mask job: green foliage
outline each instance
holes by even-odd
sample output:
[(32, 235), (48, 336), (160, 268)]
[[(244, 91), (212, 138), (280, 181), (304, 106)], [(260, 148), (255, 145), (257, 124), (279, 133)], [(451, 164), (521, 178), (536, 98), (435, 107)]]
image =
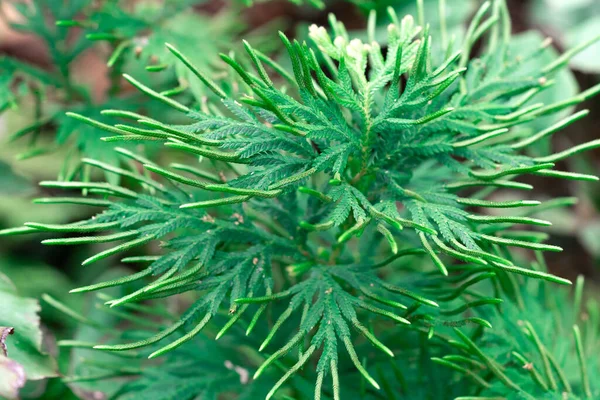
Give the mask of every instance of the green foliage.
[(29, 192), (33, 189), (32, 184), (23, 177), (17, 174), (12, 170), (10, 166), (3, 162), (0, 162), (0, 179), (3, 183), (3, 186), (0, 190), (0, 195), (21, 194)]
[[(205, 70), (213, 68), (211, 75), (223, 74), (214, 68), (217, 53), (224, 50), (245, 27), (232, 19), (230, 12), (224, 12), (212, 19), (189, 11), (192, 5), (200, 1), (170, 2), (163, 8), (153, 1), (141, 1), (131, 11), (121, 2), (109, 1), (97, 2), (69, 0), (63, 4), (52, 1), (35, 1), (30, 4), (20, 3), (13, 5), (23, 22), (11, 24), (12, 29), (40, 38), (48, 49), (53, 69), (49, 71), (8, 57), (0, 57), (0, 87), (4, 89), (0, 103), (0, 110), (15, 109), (31, 110), (31, 123), (11, 134), (10, 141), (29, 139), (28, 149), (16, 157), (24, 159), (54, 152), (63, 146), (68, 150), (58, 179), (69, 181), (82, 172), (85, 180), (90, 180), (90, 169), (82, 167), (79, 158), (91, 155), (110, 164), (117, 162), (113, 144), (101, 141), (104, 132), (96, 126), (83, 125), (64, 115), (68, 110), (102, 122), (110, 122), (99, 111), (109, 109), (123, 109), (132, 112), (148, 110), (167, 115), (165, 108), (145, 96), (131, 96), (122, 89), (122, 72), (140, 73), (145, 66), (144, 79), (162, 83), (161, 93), (167, 96), (181, 96), (181, 101), (190, 102), (189, 92), (198, 101), (207, 94), (202, 85), (191, 79), (192, 73), (184, 67), (172, 65), (175, 58), (164, 47), (165, 42), (174, 43), (194, 54), (193, 61)], [(94, 71), (93, 81), (107, 79), (106, 87), (82, 84), (78, 78), (73, 76), (72, 66), (91, 52), (107, 51), (113, 53), (108, 57), (106, 70)], [(54, 135), (54, 145), (43, 138), (49, 133)], [(232, 88), (228, 78), (221, 78), (225, 85)], [(118, 182), (114, 176), (106, 176), (113, 184)], [(208, 28), (201, 31), (195, 29), (199, 24)]]
[[(229, 343), (227, 347), (214, 346), (213, 340), (201, 335), (194, 338), (194, 340), (171, 352), (167, 360), (159, 363), (145, 361), (139, 352), (132, 350), (102, 354), (100, 358), (89, 340), (94, 336), (108, 337), (112, 340), (129, 340), (144, 337), (162, 323), (170, 323), (172, 319), (166, 309), (155, 303), (152, 307), (136, 305), (118, 311), (102, 308), (102, 302), (111, 298), (103, 294), (98, 296), (93, 296), (90, 312), (85, 315), (68, 308), (53, 298), (45, 296), (46, 303), (64, 312), (78, 323), (81, 329), (74, 340), (61, 340), (58, 344), (62, 349), (75, 351), (80, 360), (75, 364), (70, 376), (64, 379), (71, 384), (80, 385), (93, 390), (108, 390), (101, 382), (118, 377), (134, 377), (138, 379), (115, 382), (111, 382), (109, 391), (111, 398), (120, 399), (151, 398), (156, 399), (191, 399), (199, 396), (210, 399), (235, 394), (247, 399), (264, 397), (273, 382), (266, 381), (255, 385), (248, 385), (250, 378), (250, 366), (246, 357), (250, 350), (242, 344)], [(150, 313), (155, 321), (151, 322), (136, 315), (141, 311)], [(127, 333), (115, 328), (119, 324), (128, 324), (130, 328)]]
[(11, 281), (4, 275), (0, 273), (0, 300), (4, 310), (0, 318), (0, 395), (4, 398), (18, 398), (19, 389), (24, 386), (26, 380), (39, 380), (58, 375), (56, 361), (42, 350), (42, 335), (38, 313), (40, 309), (38, 302), (34, 299), (19, 297)]
[[(90, 154), (81, 163), (113, 177), (107, 182), (91, 182), (82, 171), (71, 180), (43, 181), (40, 186), (76, 193), (42, 202), (90, 205), (101, 209), (93, 217), (68, 224), (29, 223), (2, 233), (57, 232), (61, 237), (43, 240), (46, 245), (95, 245), (100, 250), (82, 262), (84, 266), (124, 253), (135, 253), (120, 260), (144, 265), (136, 273), (72, 290), (89, 292), (116, 286), (134, 285), (127, 293), (104, 301), (110, 313), (126, 308), (142, 314), (154, 313), (145, 303), (179, 295), (188, 309), (180, 315), (166, 317), (138, 338), (128, 330), (105, 336), (106, 343), (93, 348), (124, 356), (133, 350), (152, 358), (167, 355), (160, 368), (117, 367), (92, 379), (141, 374), (142, 378), (121, 387), (122, 397), (217, 398), (219, 390), (238, 392), (245, 398), (288, 396), (292, 398), (383, 398), (395, 398), (394, 382), (424, 380), (423, 370), (404, 380), (398, 370), (414, 368), (403, 352), (418, 349), (422, 367), (441, 363), (469, 376), (494, 395), (510, 397), (516, 392), (540, 396), (539, 388), (558, 391), (548, 373), (545, 381), (532, 372), (538, 388), (506, 376), (500, 354), (487, 355), (489, 332), (499, 326), (499, 338), (525, 336), (537, 349), (547, 373), (549, 360), (533, 326), (507, 327), (498, 309), (505, 298), (516, 302), (519, 312), (531, 311), (518, 301), (523, 286), (571, 283), (520, 260), (510, 248), (561, 252), (560, 247), (544, 243), (544, 232), (513, 229), (515, 225), (547, 226), (551, 223), (534, 217), (537, 212), (566, 203), (559, 199), (544, 204), (525, 195), (515, 201), (501, 198), (498, 190), (529, 191), (533, 186), (517, 181), (526, 175), (577, 180), (598, 180), (593, 176), (555, 170), (555, 163), (583, 151), (600, 147), (598, 140), (538, 158), (522, 151), (588, 114), (584, 111), (566, 116), (531, 135), (527, 124), (564, 111), (597, 93), (600, 85), (576, 96), (547, 104), (540, 99), (572, 56), (590, 44), (585, 43), (546, 63), (547, 40), (532, 49), (511, 47), (511, 27), (505, 2), (486, 2), (474, 16), (461, 43), (447, 40), (435, 55), (428, 26), (418, 26), (410, 15), (400, 19), (390, 8), (385, 51), (370, 25), (367, 43), (350, 38), (343, 24), (330, 15), (330, 30), (311, 25), (310, 44), (280, 36), (290, 69), (244, 42), (245, 57), (238, 52), (220, 55), (235, 78), (235, 91), (220, 82), (177, 46), (165, 46), (186, 81), (196, 80), (212, 93), (206, 103), (180, 100), (127, 74), (124, 78), (147, 98), (170, 109), (142, 115), (126, 109), (102, 110), (98, 117), (75, 111), (66, 114), (78, 128), (105, 131), (102, 141), (140, 146), (115, 148), (111, 161)], [(147, 156), (147, 148), (159, 144), (179, 159), (167, 167)], [(439, 398), (440, 388), (424, 386), (422, 394), (405, 385), (401, 390), (416, 398)], [(102, 329), (106, 328), (50, 299), (46, 300), (80, 322)], [(228, 372), (226, 389), (211, 361), (223, 361)], [(251, 370), (255, 379), (264, 374), (272, 380), (266, 388), (260, 378), (247, 389), (238, 387), (248, 381)], [(513, 345), (516, 359), (528, 366), (531, 354)], [(206, 333), (220, 341), (235, 341), (218, 348), (207, 343)], [(149, 320), (123, 313), (122, 318), (139, 326)], [(508, 213), (480, 214), (475, 208), (507, 209)], [(576, 351), (585, 366), (584, 350), (576, 332)], [(484, 378), (460, 363), (489, 371)], [(236, 360), (218, 352), (235, 349)], [(239, 350), (242, 340), (249, 340), (246, 352)], [(461, 342), (451, 339), (452, 329), (456, 329)], [(482, 50), (475, 56), (472, 50), (478, 44)], [(441, 36), (449, 38), (442, 23)]]
[[(92, 100), (89, 90), (74, 84), (69, 65), (91, 46), (85, 39), (76, 41), (68, 40), (69, 29), (53, 25), (56, 20), (74, 18), (82, 9), (85, 2), (70, 1), (63, 4), (52, 2), (38, 1), (30, 4), (18, 3), (14, 5), (15, 9), (24, 20), (18, 23), (12, 23), (12, 28), (25, 33), (36, 35), (48, 48), (51, 61), (57, 68), (53, 71), (45, 71), (40, 68), (6, 57), (0, 58), (0, 73), (8, 100), (1, 105), (3, 111), (7, 106), (16, 107), (25, 103), (33, 112), (33, 122), (11, 135), (11, 140), (16, 140), (26, 135), (31, 136), (31, 149), (17, 156), (22, 159), (45, 153), (54, 149), (34, 145), (46, 127), (58, 125), (56, 141), (60, 144), (66, 142), (74, 132), (71, 122), (63, 117), (64, 108), (79, 108), (81, 112), (88, 113)], [(83, 151), (97, 151), (104, 154), (110, 152), (106, 145), (98, 142), (101, 135), (97, 130), (88, 129), (80, 134), (73, 148)], [(71, 171), (67, 161), (60, 177), (69, 177), (78, 170)], [(50, 104), (46, 102), (49, 95), (56, 96)]]
[[(594, 398), (598, 396), (597, 382), (594, 378), (600, 366), (596, 357), (598, 349), (598, 303), (592, 298), (583, 306), (583, 277), (579, 276), (573, 297), (564, 290), (550, 290), (537, 282), (530, 282), (516, 293), (515, 301), (504, 304), (501, 312), (494, 309), (490, 316), (494, 329), (477, 338), (470, 338), (457, 330), (459, 341), (455, 342), (456, 355), (447, 355), (435, 361), (469, 376), (477, 385), (476, 396), (467, 398), (484, 399), (495, 396), (506, 398), (541, 399), (569, 398), (577, 399)], [(536, 264), (536, 268), (544, 268), (543, 264)]]
[[(559, 2), (547, 0), (536, 0), (531, 3), (529, 11), (535, 23), (545, 26), (552, 26), (557, 32), (559, 41), (565, 46), (573, 46), (583, 39), (592, 38), (598, 36), (598, 31), (597, 27), (600, 20), (600, 10), (593, 1), (567, 2)], [(600, 65), (596, 56), (600, 49), (600, 45), (596, 43), (572, 59), (571, 65), (580, 70), (596, 73), (600, 72)]]

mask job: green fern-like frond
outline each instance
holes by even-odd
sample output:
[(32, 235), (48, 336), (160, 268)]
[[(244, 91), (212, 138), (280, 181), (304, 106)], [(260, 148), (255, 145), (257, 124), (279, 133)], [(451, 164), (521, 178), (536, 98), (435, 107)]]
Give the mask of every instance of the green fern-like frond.
[[(520, 128), (534, 119), (556, 113), (597, 93), (598, 87), (556, 104), (531, 103), (579, 48), (534, 71), (525, 66), (545, 52), (546, 42), (530, 54), (514, 54), (510, 48), (510, 24), (504, 2), (485, 3), (472, 20), (463, 43), (455, 49), (448, 44), (443, 61), (434, 61), (428, 27), (418, 27), (411, 16), (399, 20), (391, 10), (385, 53), (381, 44), (350, 39), (343, 24), (330, 17), (332, 37), (325, 28), (312, 26), (309, 34), (316, 47), (280, 36), (291, 65), (291, 71), (244, 43), (246, 55), (220, 55), (240, 82), (239, 92), (230, 94), (171, 44), (166, 49), (221, 101), (197, 108), (171, 98), (125, 74), (125, 78), (142, 93), (180, 113), (189, 123), (175, 125), (160, 116), (143, 116), (126, 111), (108, 110), (101, 115), (120, 119), (111, 125), (76, 113), (68, 114), (83, 125), (109, 131), (104, 142), (160, 143), (182, 160), (165, 167), (125, 148), (118, 149), (124, 167), (89, 158), (82, 161), (87, 165), (121, 177), (121, 184), (74, 181), (42, 182), (42, 186), (83, 192), (85, 196), (50, 199), (42, 201), (87, 204), (106, 208), (89, 220), (66, 225), (31, 224), (4, 234), (46, 231), (78, 233), (74, 237), (46, 240), (46, 245), (121, 242), (83, 261), (84, 265), (160, 240), (160, 254), (138, 259), (150, 263), (145, 269), (128, 277), (75, 290), (89, 291), (153, 277), (152, 282), (129, 294), (106, 303), (112, 307), (194, 291), (197, 299), (176, 322), (150, 337), (129, 344), (101, 345), (101, 350), (120, 351), (148, 346), (167, 338), (172, 341), (152, 352), (150, 357), (162, 355), (193, 339), (225, 309), (232, 316), (217, 335), (218, 339), (254, 310), (246, 331), (253, 331), (267, 307), (276, 314), (260, 350), (281, 336), (286, 341), (257, 369), (257, 375), (296, 347), (301, 350), (266, 397), (270, 397), (313, 358), (317, 358), (314, 397), (321, 399), (325, 376), (330, 376), (333, 398), (340, 398), (338, 365), (345, 356), (373, 387), (380, 388), (356, 351), (354, 330), (376, 346), (386, 358), (395, 353), (370, 330), (369, 323), (374, 316), (405, 328), (399, 331), (425, 331), (432, 338), (448, 327), (475, 324), (481, 329), (492, 326), (481, 310), (496, 306), (502, 293), (515, 291), (517, 275), (566, 284), (571, 282), (537, 269), (522, 267), (507, 249), (514, 247), (543, 251), (561, 251), (559, 247), (542, 243), (545, 235), (510, 229), (517, 224), (544, 226), (550, 223), (527, 215), (549, 206), (528, 198), (503, 202), (492, 196), (498, 188), (532, 189), (516, 180), (526, 174), (587, 180), (598, 178), (553, 170), (554, 162), (600, 145), (596, 140), (552, 155), (534, 158), (520, 150), (584, 116), (585, 112), (574, 114), (531, 136)], [(427, 254), (436, 271), (420, 271), (423, 280), (391, 283), (380, 269), (405, 255)], [(471, 207), (517, 209), (520, 213), (492, 217), (474, 212)], [(493, 283), (498, 296), (484, 296), (472, 287), (484, 281)], [(482, 56), (473, 59), (470, 49), (484, 37)], [(292, 333), (281, 329), (294, 320)], [(482, 188), (474, 194), (462, 189)]]
[[(218, 51), (225, 51), (243, 29), (242, 25), (232, 22), (230, 11), (223, 12), (209, 20), (207, 16), (189, 11), (196, 1), (171, 2), (165, 7), (159, 7), (153, 2), (142, 2), (130, 11), (120, 2), (89, 2), (67, 1), (59, 7), (53, 2), (40, 1), (29, 4), (21, 3), (15, 4), (15, 10), (23, 21), (11, 25), (16, 30), (37, 37), (48, 46), (51, 60), (57, 67), (49, 71), (6, 56), (0, 59), (0, 77), (5, 98), (0, 100), (0, 112), (22, 106), (23, 110), (31, 109), (25, 126), (10, 134), (9, 141), (29, 142), (27, 149), (17, 156), (21, 160), (65, 149), (66, 153), (58, 176), (58, 180), (70, 180), (80, 176), (82, 180), (90, 180), (90, 170), (79, 162), (81, 157), (91, 156), (109, 164), (116, 163), (114, 143), (100, 141), (104, 133), (103, 126), (83, 125), (65, 115), (65, 111), (71, 111), (105, 124), (111, 122), (111, 117), (100, 114), (101, 110), (123, 110), (132, 115), (145, 109), (165, 115), (168, 109), (146, 96), (128, 95), (122, 88), (122, 72), (137, 72), (144, 67), (162, 95), (175, 96), (184, 103), (200, 102), (211, 92), (163, 46), (168, 41), (193, 54), (192, 61), (212, 77), (218, 77), (226, 93), (231, 93), (235, 84), (224, 68), (216, 68)], [(81, 83), (71, 75), (72, 65), (86, 54), (105, 45), (112, 52), (106, 61), (107, 69), (95, 71), (94, 80), (101, 78), (111, 82), (107, 87)], [(111, 183), (118, 183), (116, 175), (105, 175)], [(44, 138), (54, 134), (53, 143)], [(250, 37), (260, 40), (260, 36), (249, 33)], [(194, 30), (198, 26), (204, 26), (203, 31)], [(69, 39), (75, 35), (80, 38), (76, 41)], [(122, 143), (123, 148), (132, 143)], [(199, 32), (191, 36), (190, 31)], [(198, 49), (199, 42), (204, 48)]]
[[(78, 322), (79, 330), (75, 340), (62, 340), (57, 343), (62, 353), (71, 352), (74, 360), (68, 376), (63, 378), (65, 382), (85, 390), (90, 383), (98, 388), (109, 385), (111, 398), (124, 400), (142, 398), (161, 400), (173, 399), (214, 398), (233, 395), (242, 399), (263, 398), (274, 382), (272, 378), (264, 379), (259, 382), (251, 382), (257, 356), (249, 350), (246, 338), (239, 338), (237, 343), (232, 342), (227, 346), (215, 346), (214, 341), (205, 335), (198, 335), (191, 341), (171, 352), (159, 362), (145, 360), (140, 353), (134, 350), (107, 353), (94, 349), (94, 343), (77, 338), (81, 336), (88, 337), (92, 331), (93, 335), (102, 336), (108, 341), (142, 338), (157, 330), (162, 324), (168, 324), (172, 319), (166, 309), (157, 303), (142, 305), (131, 305), (118, 311), (101, 307), (102, 303), (112, 298), (108, 294), (88, 295), (91, 304), (87, 313), (75, 311), (59, 301), (47, 295), (43, 296), (45, 304), (52, 307)], [(152, 321), (138, 317), (140, 310), (152, 317)], [(128, 324), (129, 330), (125, 333), (116, 327), (120, 324)], [(160, 349), (160, 343), (147, 345), (152, 349)]]
[[(501, 312), (484, 309), (483, 314), (493, 311), (488, 317), (495, 327), (481, 336), (472, 337), (457, 330), (458, 339), (455, 354), (433, 359), (439, 363), (463, 374), (477, 382), (475, 395), (464, 398), (483, 399), (495, 396), (503, 398), (544, 399), (570, 398), (577, 399), (591, 399), (597, 397), (599, 388), (593, 378), (600, 367), (595, 356), (598, 350), (598, 304), (592, 299), (583, 307), (583, 278), (579, 276), (573, 297), (564, 290), (550, 290), (536, 282), (530, 282), (518, 290), (515, 301), (505, 303)], [(535, 268), (544, 268), (543, 264), (537, 264)]]
[[(232, 17), (233, 10), (228, 10), (209, 17), (193, 10), (193, 6), (203, 2), (196, 0), (169, 2), (162, 6), (152, 2), (143, 2), (130, 10), (121, 2), (103, 2), (100, 7), (90, 3), (84, 10), (85, 18), (59, 20), (57, 24), (62, 27), (83, 29), (83, 35), (89, 43), (102, 42), (110, 46), (112, 52), (107, 60), (107, 65), (112, 69), (111, 75), (118, 81), (123, 70), (135, 71), (136, 64), (141, 65), (148, 72), (154, 74), (154, 79), (164, 84), (160, 91), (167, 96), (175, 96), (190, 92), (198, 101), (208, 94), (201, 83), (197, 82), (189, 70), (181, 65), (176, 65), (176, 59), (164, 46), (165, 42), (173, 43), (192, 54), (192, 61), (210, 76), (227, 75), (225, 71), (215, 68), (218, 51), (224, 51), (235, 38), (245, 27)], [(173, 70), (177, 79), (174, 88), (172, 80), (168, 78)], [(199, 26), (204, 26), (202, 30), (194, 29)]]

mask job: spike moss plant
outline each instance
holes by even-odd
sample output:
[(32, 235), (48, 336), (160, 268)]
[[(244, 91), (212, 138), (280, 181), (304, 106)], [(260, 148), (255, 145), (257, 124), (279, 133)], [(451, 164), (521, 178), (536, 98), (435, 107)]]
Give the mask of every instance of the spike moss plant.
[[(82, 293), (139, 281), (138, 289), (106, 303), (111, 309), (187, 293), (187, 309), (153, 335), (138, 341), (100, 344), (95, 348), (112, 353), (151, 346), (150, 358), (166, 355), (215, 325), (217, 340), (241, 326), (251, 337), (260, 325), (269, 326), (257, 347), (265, 356), (253, 379), (267, 372), (277, 376), (266, 398), (272, 397), (298, 376), (310, 377), (316, 398), (352, 398), (353, 394), (340, 392), (341, 382), (358, 371), (374, 392), (381, 387), (369, 366), (407, 351), (393, 336), (402, 337), (417, 333), (432, 337), (462, 326), (461, 339), (470, 347), (467, 332), (493, 330), (485, 311), (518, 294), (520, 282), (535, 279), (563, 285), (571, 282), (520, 262), (512, 250), (560, 252), (560, 247), (543, 243), (544, 234), (523, 227), (547, 226), (551, 223), (534, 217), (537, 212), (571, 201), (558, 199), (543, 203), (526, 195), (532, 186), (521, 181), (526, 174), (552, 179), (593, 180), (597, 177), (558, 170), (555, 164), (577, 153), (600, 146), (600, 139), (549, 155), (533, 157), (526, 149), (588, 114), (586, 110), (565, 116), (564, 111), (599, 92), (600, 86), (550, 105), (537, 101), (575, 54), (590, 44), (584, 43), (541, 67), (538, 60), (548, 51), (549, 40), (527, 50), (512, 47), (511, 25), (504, 1), (486, 2), (474, 16), (461, 42), (432, 36), (410, 16), (400, 19), (390, 10), (385, 43), (375, 42), (375, 14), (370, 15), (367, 43), (351, 38), (342, 23), (330, 16), (330, 28), (310, 26), (310, 43), (292, 41), (280, 33), (284, 53), (278, 62), (244, 42), (246, 54), (220, 55), (238, 78), (241, 96), (234, 99), (169, 43), (166, 48), (220, 100), (202, 108), (187, 106), (126, 75), (125, 80), (147, 95), (182, 113), (180, 125), (161, 122), (161, 115), (142, 115), (114, 109), (102, 112), (115, 120), (111, 125), (70, 112), (73, 119), (108, 132), (103, 141), (139, 143), (138, 152), (116, 147), (122, 163), (112, 165), (87, 157), (82, 163), (120, 177), (121, 185), (84, 181), (43, 181), (41, 187), (64, 189), (66, 196), (41, 199), (37, 202), (88, 205), (100, 210), (89, 219), (65, 225), (34, 223), (2, 233), (57, 232), (61, 238), (43, 240), (46, 245), (114, 243), (83, 261), (83, 266), (125, 252), (137, 251), (141, 270), (129, 276), (72, 290)], [(161, 143), (178, 162), (161, 166), (143, 154), (144, 143)], [(532, 132), (531, 122), (550, 121), (544, 129)], [(501, 193), (521, 193), (507, 200)], [(158, 251), (147, 246), (153, 242), (161, 244)], [(378, 351), (363, 346), (366, 340)]]

